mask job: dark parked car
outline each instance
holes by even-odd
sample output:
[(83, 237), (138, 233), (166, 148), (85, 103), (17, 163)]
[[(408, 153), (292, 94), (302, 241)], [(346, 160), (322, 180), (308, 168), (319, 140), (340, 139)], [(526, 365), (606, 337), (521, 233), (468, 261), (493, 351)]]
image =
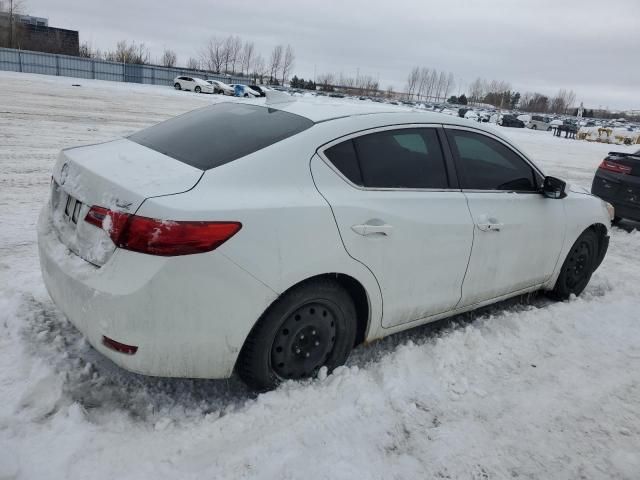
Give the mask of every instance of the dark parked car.
[(264, 97), (266, 96), (266, 92), (265, 88), (258, 85), (252, 84), (247, 86), (254, 90), (260, 94), (260, 97)]
[(503, 126), (503, 127), (507, 127), (524, 128), (525, 126), (524, 122), (516, 118), (516, 116), (507, 114), (503, 116), (499, 124)]
[(598, 167), (592, 185), (592, 193), (615, 206), (615, 221), (625, 218), (640, 221), (640, 150), (634, 153), (610, 152)]

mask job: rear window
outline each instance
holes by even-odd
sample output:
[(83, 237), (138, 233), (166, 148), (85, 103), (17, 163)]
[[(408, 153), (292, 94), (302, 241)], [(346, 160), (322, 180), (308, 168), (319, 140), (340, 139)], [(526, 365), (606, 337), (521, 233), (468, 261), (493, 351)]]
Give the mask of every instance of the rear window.
[(169, 156), (201, 170), (211, 169), (247, 155), (301, 132), (312, 126), (313, 122), (305, 117), (274, 109), (260, 106), (231, 103), (222, 103), (192, 111), (143, 130), (128, 137), (132, 141)]

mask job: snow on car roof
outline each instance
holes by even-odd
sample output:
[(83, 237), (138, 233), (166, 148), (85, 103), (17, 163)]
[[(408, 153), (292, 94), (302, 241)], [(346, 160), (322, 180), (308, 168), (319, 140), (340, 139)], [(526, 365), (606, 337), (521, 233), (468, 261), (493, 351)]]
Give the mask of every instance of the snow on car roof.
[[(318, 99), (298, 98), (292, 97), (292, 101), (267, 105), (267, 107), (281, 110), (305, 117), (316, 123), (352, 116), (377, 114), (398, 115), (400, 123), (437, 123), (463, 125), (470, 125), (468, 120), (437, 112), (427, 111), (411, 107), (388, 105), (375, 103), (359, 104), (336, 101), (332, 102), (324, 98)], [(473, 127), (484, 129), (484, 125), (473, 121)]]

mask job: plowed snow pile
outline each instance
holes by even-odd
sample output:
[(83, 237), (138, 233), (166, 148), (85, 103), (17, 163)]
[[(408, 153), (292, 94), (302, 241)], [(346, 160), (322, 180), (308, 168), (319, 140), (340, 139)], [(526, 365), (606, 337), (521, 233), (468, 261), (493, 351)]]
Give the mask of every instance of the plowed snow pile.
[[(613, 229), (609, 254), (582, 297), (556, 304), (541, 296), (499, 305), (440, 326), (419, 328), (356, 351), (346, 367), (325, 378), (284, 385), (276, 391), (255, 398), (237, 381), (156, 380), (126, 373), (95, 353), (48, 299), (38, 267), (35, 231), (36, 217), (48, 193), (51, 166), (60, 148), (114, 138), (220, 98), (155, 87), (1, 72), (0, 83), (0, 479), (114, 479), (295, 478), (358, 479), (425, 478), (640, 479), (640, 233), (629, 223)], [(543, 132), (503, 129), (548, 172), (589, 188), (595, 167), (612, 146), (567, 140)]]

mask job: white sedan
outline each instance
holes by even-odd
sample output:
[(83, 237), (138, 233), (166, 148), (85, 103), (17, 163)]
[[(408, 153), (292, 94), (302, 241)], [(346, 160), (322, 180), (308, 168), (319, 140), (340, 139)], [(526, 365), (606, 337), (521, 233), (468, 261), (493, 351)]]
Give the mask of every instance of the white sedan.
[(196, 93), (214, 93), (214, 87), (206, 81), (202, 79), (194, 77), (184, 76), (179, 76), (174, 79), (174, 88), (177, 90), (190, 90)]
[(233, 96), (235, 92), (234, 93), (234, 88), (227, 84), (223, 82), (215, 80), (207, 80), (205, 81), (214, 87), (214, 93), (222, 94), (224, 95)]
[(545, 290), (561, 300), (581, 293), (606, 254), (612, 207), (583, 190), (544, 174), (523, 151), (497, 132), (462, 119), (436, 113), (405, 112), (374, 105), (325, 105), (293, 100), (274, 104), (268, 95), (266, 106), (226, 102), (195, 110), (119, 140), (61, 151), (53, 171), (51, 194), (39, 220), (39, 250), (44, 281), (54, 302), (97, 350), (127, 370), (155, 376), (225, 378), (235, 371), (253, 388), (270, 389), (285, 380), (311, 377), (325, 365), (329, 371), (345, 362), (353, 346), (531, 291)]

